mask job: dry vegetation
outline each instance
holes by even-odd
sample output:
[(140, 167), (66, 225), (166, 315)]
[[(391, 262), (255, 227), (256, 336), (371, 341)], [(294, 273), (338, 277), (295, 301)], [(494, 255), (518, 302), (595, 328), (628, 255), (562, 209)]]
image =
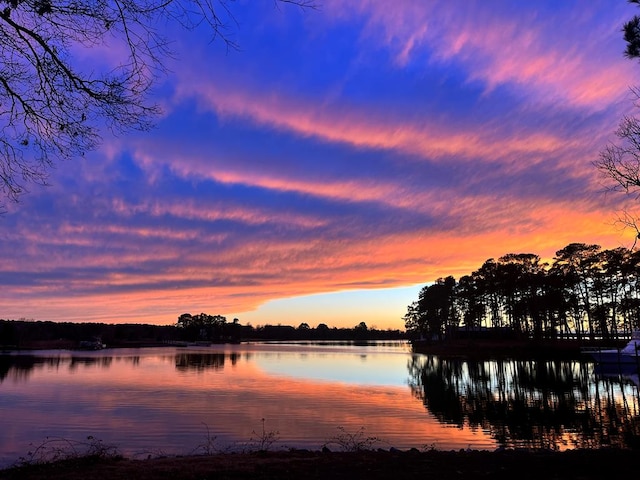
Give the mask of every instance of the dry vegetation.
[(85, 457), (46, 464), (28, 465), (0, 471), (0, 479), (118, 479), (186, 479), (300, 479), (391, 479), (446, 478), (465, 479), (489, 478), (494, 479), (578, 479), (601, 478), (603, 473), (608, 477), (632, 478), (636, 476), (637, 452), (626, 450), (569, 451), (564, 453), (512, 451), (496, 452), (478, 451), (450, 452), (438, 451), (420, 452), (416, 451), (402, 452), (398, 451), (316, 452), (297, 450), (286, 452), (262, 452), (134, 460), (119, 458)]

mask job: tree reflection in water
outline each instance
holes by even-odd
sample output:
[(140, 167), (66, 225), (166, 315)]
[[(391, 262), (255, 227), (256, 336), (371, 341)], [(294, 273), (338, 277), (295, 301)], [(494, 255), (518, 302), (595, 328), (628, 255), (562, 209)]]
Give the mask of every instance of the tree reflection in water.
[(442, 422), (464, 428), (485, 430), (504, 448), (537, 448), (551, 449), (616, 447), (623, 448), (640, 448), (640, 399), (638, 391), (638, 376), (606, 375), (595, 372), (592, 363), (575, 361), (517, 361), (505, 360), (477, 361), (414, 355), (408, 365), (410, 375), (409, 383), (414, 396), (421, 400), (427, 409)]
[[(108, 369), (111, 365), (113, 360), (113, 356), (89, 356), (65, 355), (59, 354), (55, 356), (17, 355), (3, 354), (0, 357), (0, 385), (6, 378), (10, 378), (14, 381), (26, 381), (33, 370), (42, 368), (46, 368), (56, 370), (65, 366), (71, 372), (75, 371), (80, 367), (95, 367)], [(132, 362), (138, 357), (132, 357)]]
[[(44, 368), (56, 370), (65, 366), (71, 373), (80, 368), (96, 368), (109, 369), (114, 361), (131, 363), (134, 367), (140, 364), (140, 356), (136, 355), (123, 356), (119, 355), (115, 356), (102, 353), (91, 356), (68, 355), (63, 353), (52, 356), (20, 355), (0, 354), (0, 385), (5, 379), (10, 378), (14, 381), (26, 381), (33, 370)], [(241, 358), (240, 353), (219, 353), (179, 352), (175, 356), (159, 355), (160, 359), (175, 360), (176, 369), (180, 371), (194, 370), (199, 371), (210, 369), (224, 369), (225, 360), (229, 361), (231, 366), (235, 366)]]
[(236, 353), (232, 353), (228, 355), (221, 353), (200, 353), (187, 352), (176, 354), (175, 361), (176, 369), (180, 371), (196, 370), (201, 371), (209, 369), (223, 369), (225, 364), (225, 359), (227, 356), (233, 366), (238, 362), (240, 355)]

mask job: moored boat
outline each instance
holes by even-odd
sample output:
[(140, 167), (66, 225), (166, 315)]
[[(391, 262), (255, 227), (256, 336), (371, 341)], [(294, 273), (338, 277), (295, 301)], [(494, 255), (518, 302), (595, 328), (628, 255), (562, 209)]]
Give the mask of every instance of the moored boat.
[(640, 331), (637, 330), (633, 332), (632, 338), (623, 348), (601, 349), (590, 350), (586, 352), (593, 358), (595, 362), (601, 365), (605, 365), (609, 364), (614, 365), (631, 365), (636, 366), (640, 365)]
[(94, 337), (93, 339), (80, 341), (78, 347), (81, 350), (100, 350), (106, 348), (106, 344), (102, 343), (101, 337)]

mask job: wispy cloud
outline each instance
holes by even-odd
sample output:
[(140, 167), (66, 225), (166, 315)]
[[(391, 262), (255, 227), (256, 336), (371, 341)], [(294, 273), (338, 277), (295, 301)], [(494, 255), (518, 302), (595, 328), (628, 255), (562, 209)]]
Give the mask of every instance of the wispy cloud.
[(594, 108), (604, 108), (620, 97), (633, 79), (633, 66), (622, 59), (619, 39), (621, 26), (632, 10), (623, 4), (566, 5), (537, 3), (523, 9), (504, 1), (494, 4), (447, 1), (420, 3), (409, 1), (396, 1), (391, 9), (385, 0), (365, 0), (350, 2), (347, 6), (341, 1), (327, 0), (325, 8), (334, 16), (347, 23), (360, 16), (368, 26), (363, 31), (363, 41), (378, 43), (391, 48), (400, 67), (416, 62), (456, 64), (465, 71), (468, 81), (481, 81), (490, 90), (503, 85), (515, 85), (527, 96), (534, 94), (543, 103), (561, 102)]

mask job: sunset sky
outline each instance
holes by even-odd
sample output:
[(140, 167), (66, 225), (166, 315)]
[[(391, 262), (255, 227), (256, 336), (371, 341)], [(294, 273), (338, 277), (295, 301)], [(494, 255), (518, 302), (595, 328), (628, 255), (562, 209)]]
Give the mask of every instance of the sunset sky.
[[(152, 96), (164, 109), (154, 130), (115, 136), (105, 133), (100, 148), (79, 159), (58, 164), (47, 188), (34, 186), (0, 218), (0, 318), (70, 321), (173, 323), (183, 312), (221, 314), (250, 324), (323, 324), (352, 327), (361, 321), (379, 328), (404, 328), (402, 317), (421, 286), (442, 276), (468, 274), (488, 259), (511, 253), (535, 253), (547, 260), (570, 242), (599, 243), (604, 249), (631, 245), (633, 234), (614, 223), (618, 211), (635, 200), (604, 192), (605, 181), (592, 165), (624, 114), (635, 113), (630, 88), (638, 83), (640, 63), (623, 58), (622, 24), (640, 10), (623, 0), (565, 1), (512, 1), (318, 0), (316, 10), (265, 0), (240, 0), (230, 5), (236, 21), (228, 32), (240, 49), (228, 50), (203, 29), (191, 32), (167, 26), (175, 54)], [(97, 49), (77, 55), (88, 66), (108, 61), (119, 53)]]

